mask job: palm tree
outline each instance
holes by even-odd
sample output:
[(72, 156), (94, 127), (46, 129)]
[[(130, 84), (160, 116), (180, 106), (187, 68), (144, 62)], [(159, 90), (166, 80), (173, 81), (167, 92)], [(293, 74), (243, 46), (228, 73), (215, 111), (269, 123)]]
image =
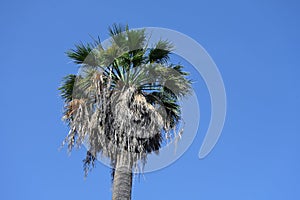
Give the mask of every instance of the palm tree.
[(114, 25), (108, 29), (111, 37), (111, 45), (106, 48), (102, 47), (99, 38), (91, 43), (75, 45), (74, 49), (67, 51), (67, 56), (81, 67), (78, 75), (71, 74), (65, 77), (60, 90), (65, 103), (65, 109), (63, 119), (67, 122), (70, 129), (69, 133), (65, 140), (69, 151), (75, 146), (86, 144), (87, 150), (86, 158), (83, 160), (84, 164), (85, 176), (94, 165), (96, 158), (100, 156), (108, 158), (112, 167), (113, 189), (112, 200), (131, 199), (131, 192), (133, 172), (145, 165), (148, 154), (153, 152), (158, 153), (163, 141), (176, 136), (181, 119), (180, 107), (178, 101), (184, 96), (189, 95), (191, 88), (191, 81), (185, 77), (189, 74), (183, 71), (183, 66), (170, 63), (170, 55), (173, 48), (172, 44), (166, 40), (161, 40), (149, 48), (147, 43), (148, 39), (144, 29), (138, 30), (129, 30), (128, 26)]

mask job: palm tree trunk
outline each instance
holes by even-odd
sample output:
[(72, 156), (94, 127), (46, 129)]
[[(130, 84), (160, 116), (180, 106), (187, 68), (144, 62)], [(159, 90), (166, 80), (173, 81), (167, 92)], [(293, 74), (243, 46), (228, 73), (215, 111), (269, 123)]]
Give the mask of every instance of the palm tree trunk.
[(113, 186), (113, 191), (112, 200), (129, 200), (131, 199), (132, 181), (132, 159), (129, 153), (125, 151), (122, 151), (118, 156), (115, 168)]

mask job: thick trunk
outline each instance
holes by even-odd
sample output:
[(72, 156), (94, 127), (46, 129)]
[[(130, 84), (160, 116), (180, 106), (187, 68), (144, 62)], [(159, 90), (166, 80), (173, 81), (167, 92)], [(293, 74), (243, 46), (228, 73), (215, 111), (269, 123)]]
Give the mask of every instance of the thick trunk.
[(121, 152), (117, 159), (117, 160), (115, 168), (113, 186), (113, 191), (112, 200), (129, 200), (131, 199), (132, 179), (132, 159), (130, 155), (126, 152), (125, 151)]

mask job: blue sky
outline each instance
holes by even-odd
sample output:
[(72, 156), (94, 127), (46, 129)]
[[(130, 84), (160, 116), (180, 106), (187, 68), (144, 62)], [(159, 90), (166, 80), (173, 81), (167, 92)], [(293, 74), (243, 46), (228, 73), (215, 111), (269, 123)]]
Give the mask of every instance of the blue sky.
[[(2, 141), (0, 148), (1, 163), (0, 168), (0, 198), (11, 200), (27, 199), (31, 200), (44, 199), (109, 199), (111, 194), (110, 187), (110, 170), (99, 163), (85, 181), (83, 177), (82, 162), (84, 155), (84, 149), (76, 150), (69, 157), (65, 150), (57, 151), (67, 131), (67, 127), (61, 122), (62, 101), (57, 90), (62, 77), (69, 73), (76, 73), (77, 69), (64, 54), (67, 49), (72, 48), (74, 43), (91, 40), (90, 35), (107, 39), (107, 27), (115, 22), (127, 23), (132, 27), (156, 26), (177, 30), (193, 38), (205, 48), (218, 66), (223, 78), (227, 93), (228, 107), (226, 122), (221, 138), (211, 154), (203, 160), (199, 160), (197, 155), (205, 133), (205, 126), (201, 127), (192, 145), (180, 159), (165, 169), (148, 174), (134, 183), (133, 199), (198, 199), (215, 200), (219, 199), (272, 200), (290, 199), (295, 200), (300, 198), (300, 173), (299, 96), (300, 37), (299, 14), (300, 5), (296, 0), (274, 1), (261, 0), (243, 1), (234, 0), (222, 1), (120, 1), (103, 2), (99, 1), (30, 1), (2, 0), (0, 4), (0, 17), (1, 35), (0, 39), (1, 71), (0, 87), (1, 95), (1, 124), (0, 129)], [(209, 110), (204, 104), (203, 113), (205, 125), (209, 118)], [(204, 103), (207, 94), (200, 84), (196, 91), (204, 94)]]

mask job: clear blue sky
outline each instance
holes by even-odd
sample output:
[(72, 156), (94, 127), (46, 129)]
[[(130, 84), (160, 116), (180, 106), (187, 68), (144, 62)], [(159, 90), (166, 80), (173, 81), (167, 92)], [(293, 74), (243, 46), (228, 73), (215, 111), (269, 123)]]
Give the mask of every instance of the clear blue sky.
[(114, 22), (128, 23), (132, 27), (156, 26), (174, 29), (190, 36), (203, 45), (219, 67), (227, 90), (228, 108), (226, 123), (221, 138), (211, 154), (203, 160), (199, 160), (197, 156), (204, 135), (199, 133), (191, 147), (178, 161), (163, 170), (147, 174), (141, 180), (134, 183), (133, 198), (139, 200), (166, 199), (217, 200), (222, 199), (243, 200), (295, 200), (300, 199), (300, 130), (299, 126), (300, 52), (300, 4), (297, 0), (268, 1), (264, 0), (190, 1), (106, 1), (30, 1), (2, 0), (0, 4), (0, 34), (1, 77), (0, 81), (1, 102), (0, 189), (0, 199), (13, 200), (110, 199), (110, 169), (100, 164), (84, 181), (82, 167), (84, 149), (73, 152), (71, 156), (67, 155), (65, 150), (58, 151), (61, 142), (67, 133), (67, 128), (61, 121), (62, 102), (58, 94), (57, 88), (63, 76), (69, 73), (76, 73), (77, 68), (70, 63), (64, 52), (79, 41), (91, 41), (89, 34), (93, 36), (100, 35), (102, 39), (107, 39), (107, 27)]

